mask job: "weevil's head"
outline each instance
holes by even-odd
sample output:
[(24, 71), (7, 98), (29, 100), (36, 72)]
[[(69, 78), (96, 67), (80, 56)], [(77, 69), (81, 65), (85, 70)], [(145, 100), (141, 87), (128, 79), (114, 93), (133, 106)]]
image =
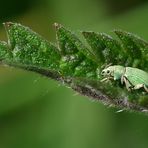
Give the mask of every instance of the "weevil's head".
[(125, 67), (119, 65), (115, 65), (113, 66), (109, 66), (109, 67), (102, 70), (101, 75), (104, 77), (113, 77), (115, 81), (116, 80), (121, 79), (122, 76), (125, 72)]
[(114, 66), (109, 66), (109, 67), (102, 70), (101, 75), (105, 77), (113, 77), (114, 70)]

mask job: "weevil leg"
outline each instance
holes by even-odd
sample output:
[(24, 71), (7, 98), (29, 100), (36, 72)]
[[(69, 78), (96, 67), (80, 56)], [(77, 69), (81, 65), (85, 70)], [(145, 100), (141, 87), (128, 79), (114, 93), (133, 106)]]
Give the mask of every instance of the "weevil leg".
[(108, 78), (103, 78), (105, 79), (100, 80), (100, 82), (103, 82), (108, 80)]
[(145, 84), (144, 87), (144, 88), (147, 93), (148, 93), (148, 88)]
[(101, 82), (103, 82), (114, 79), (112, 77), (108, 77), (106, 78), (105, 78), (101, 80), (99, 81)]
[(122, 76), (121, 79), (121, 84), (125, 83), (124, 82), (124, 76)]
[(132, 86), (128, 79), (127, 79), (124, 75), (122, 79), (124, 80), (122, 80), (125, 84), (128, 91), (131, 91)]
[(148, 87), (147, 89), (146, 85), (142, 84), (139, 84), (135, 86), (132, 88), (136, 90), (137, 89), (144, 88), (145, 91), (148, 92)]
[(138, 84), (134, 86), (133, 89), (137, 90), (136, 89), (144, 88), (144, 84)]

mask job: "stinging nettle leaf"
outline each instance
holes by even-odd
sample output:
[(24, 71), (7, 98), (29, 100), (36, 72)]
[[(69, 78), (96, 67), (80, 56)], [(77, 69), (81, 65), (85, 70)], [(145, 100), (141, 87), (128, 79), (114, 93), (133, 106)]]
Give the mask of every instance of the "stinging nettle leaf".
[(8, 22), (5, 26), (8, 38), (8, 43), (4, 42), (0, 42), (0, 60), (2, 64), (6, 64), (11, 66), (20, 68), (36, 72), (66, 84), (76, 91), (82, 94), (90, 97), (96, 100), (99, 100), (105, 104), (118, 107), (122, 109), (127, 109), (141, 111), (148, 109), (148, 94), (142, 92), (144, 91), (140, 89), (130, 92), (128, 92), (125, 86), (125, 84), (121, 84), (121, 81), (110, 80), (106, 83), (100, 80), (103, 78), (101, 74), (102, 67), (110, 64), (115, 65), (120, 65), (124, 67), (128, 66), (133, 67), (137, 67), (146, 72), (148, 71), (148, 43), (142, 39), (135, 35), (125, 31), (117, 30), (114, 31), (121, 41), (119, 41), (104, 33), (97, 33), (90, 31), (82, 31), (82, 33), (87, 42), (90, 46), (90, 48), (87, 48), (74, 33), (59, 24), (55, 23), (56, 34), (57, 40), (57, 47), (27, 27), (23, 26), (20, 24)]
[(116, 64), (114, 63), (122, 64), (126, 61), (124, 61), (125, 57), (125, 54), (121, 46), (118, 41), (117, 41), (110, 36), (104, 33), (87, 32), (85, 31), (86, 32), (82, 32), (86, 40), (89, 44), (91, 46), (91, 50), (93, 53), (95, 57), (95, 59), (101, 63), (107, 63), (110, 64), (108, 63)]
[(96, 74), (97, 64), (94, 62), (93, 62), (92, 58), (88, 50), (76, 36), (66, 29), (63, 26), (56, 23), (55, 25), (56, 31), (56, 35), (58, 43), (58, 46), (62, 56), (62, 58), (60, 62), (60, 70), (62, 74), (67, 76), (82, 77), (90, 77), (94, 78), (98, 76)]
[(8, 40), (8, 45), (11, 51), (13, 57), (13, 61), (17, 63), (26, 64), (34, 66), (44, 67), (46, 68), (57, 69), (60, 57), (60, 55), (56, 47), (52, 45), (52, 44), (48, 42), (39, 35), (31, 30), (27, 27), (25, 27), (19, 24), (8, 22), (10, 23), (5, 23), (5, 27), (7, 32)]
[(127, 54), (127, 55), (131, 55), (126, 58), (128, 58), (127, 61), (127, 65), (129, 65), (135, 67), (140, 67), (140, 68), (142, 67), (141, 63), (145, 63), (139, 58), (141, 58), (143, 54), (148, 54), (148, 51), (146, 51), (147, 46), (148, 48), (148, 43), (136, 35), (125, 31), (119, 30), (114, 30), (115, 33), (119, 38), (122, 42), (123, 43), (123, 47), (125, 50)]

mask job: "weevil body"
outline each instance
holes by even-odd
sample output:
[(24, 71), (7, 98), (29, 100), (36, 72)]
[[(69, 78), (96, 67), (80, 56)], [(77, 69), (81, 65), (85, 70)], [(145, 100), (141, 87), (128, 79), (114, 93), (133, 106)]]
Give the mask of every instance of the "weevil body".
[(122, 85), (124, 82), (126, 86), (126, 87), (129, 91), (132, 90), (141, 89), (139, 88), (144, 88), (144, 89), (148, 94), (148, 73), (140, 69), (136, 68), (128, 67), (124, 67), (119, 65), (115, 65), (113, 66), (108, 66), (110, 67), (103, 69), (105, 70), (102, 70), (101, 74), (105, 77), (102, 81), (101, 79), (102, 82), (110, 79), (117, 80), (121, 80)]

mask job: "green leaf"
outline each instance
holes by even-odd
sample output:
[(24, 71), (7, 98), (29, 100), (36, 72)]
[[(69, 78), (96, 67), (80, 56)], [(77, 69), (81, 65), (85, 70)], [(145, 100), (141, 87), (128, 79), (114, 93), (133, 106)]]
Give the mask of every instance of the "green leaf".
[(100, 81), (102, 78), (101, 73), (102, 67), (106, 66), (110, 64), (114, 65), (118, 65), (134, 67), (138, 67), (143, 70), (147, 72), (148, 68), (147, 66), (148, 60), (148, 43), (142, 39), (135, 35), (124, 31), (118, 30), (114, 31), (121, 41), (119, 41), (104, 33), (98, 33), (86, 31), (82, 31), (82, 33), (90, 47), (88, 48), (81, 42), (77, 36), (67, 29), (61, 25), (55, 23), (57, 42), (57, 46), (52, 44), (47, 41), (42, 37), (28, 28), (16, 23), (12, 23), (8, 22), (10, 23), (5, 23), (5, 27), (7, 32), (8, 38), (8, 43), (4, 42), (0, 42), (0, 57), (1, 63), (20, 68), (30, 71), (33, 71), (66, 84), (79, 93), (85, 95), (94, 99), (99, 100), (105, 104), (118, 107), (122, 109), (127, 109), (141, 111), (148, 109), (148, 94), (143, 92), (142, 90), (137, 90), (130, 92), (127, 91), (125, 84), (123, 86), (120, 81), (110, 81), (107, 83)]
[(97, 64), (93, 62), (92, 57), (92, 56), (89, 52), (89, 51), (76, 36), (62, 26), (57, 24), (55, 24), (56, 29), (56, 33), (58, 44), (58, 46), (62, 56), (59, 67), (61, 73), (65, 76), (80, 77), (95, 78), (97, 77), (96, 72)]
[(114, 63), (123, 64), (125, 61), (125, 54), (121, 46), (118, 41), (114, 39), (110, 36), (104, 33), (87, 32), (85, 31), (86, 32), (82, 32), (86, 40), (89, 44), (91, 46), (91, 50), (97, 62), (101, 63), (101, 64), (105, 63), (109, 63), (116, 64)]
[(11, 59), (12, 55), (6, 42), (4, 42), (0, 41), (0, 61), (8, 59)]
[(60, 55), (56, 47), (44, 39), (36, 33), (31, 30), (27, 27), (25, 27), (19, 24), (8, 22), (10, 23), (5, 23), (5, 27), (7, 32), (8, 38), (8, 43), (9, 49), (8, 49), (11, 53), (13, 58), (12, 58), (10, 62), (13, 62), (19, 64), (35, 66), (47, 68), (55, 70), (56, 69), (57, 70), (58, 66), (57, 68), (60, 59)]
[[(148, 51), (145, 49), (148, 47), (148, 43), (139, 37), (131, 33), (124, 31), (118, 30), (114, 30), (114, 31), (118, 37), (119, 37), (122, 42), (123, 47), (126, 51), (127, 55), (128, 55), (127, 66), (137, 67), (142, 68), (144, 63), (146, 59), (144, 55), (147, 54), (148, 54)], [(142, 59), (140, 58), (143, 57)], [(143, 58), (143, 62), (142, 60)]]

